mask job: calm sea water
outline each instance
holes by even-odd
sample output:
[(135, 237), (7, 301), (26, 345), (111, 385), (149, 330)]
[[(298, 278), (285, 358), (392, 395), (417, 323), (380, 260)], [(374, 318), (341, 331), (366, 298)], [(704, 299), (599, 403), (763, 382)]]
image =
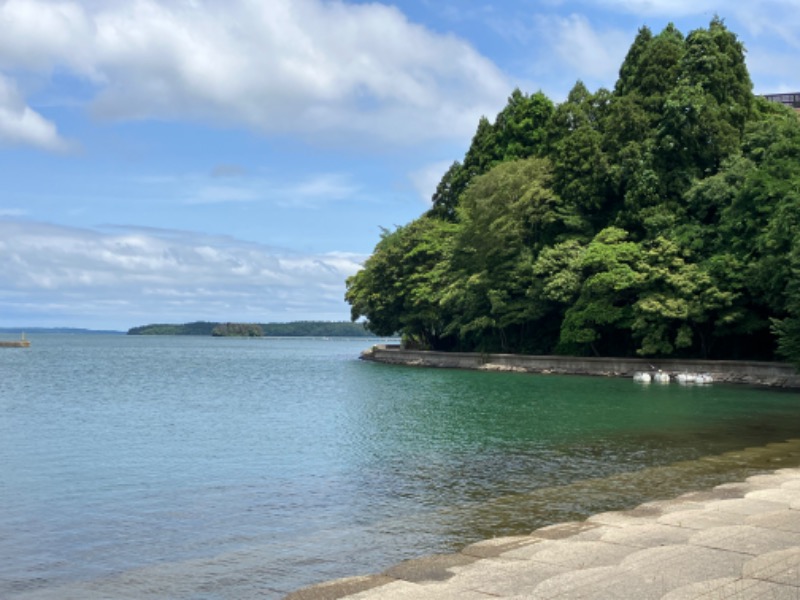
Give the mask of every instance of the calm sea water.
[(541, 526), (729, 480), (760, 469), (800, 463), (798, 444), (769, 444), (800, 436), (800, 395), (729, 386), (692, 387), (636, 385), (629, 380), (412, 369), (371, 364), (356, 359), (371, 340), (235, 339), (94, 335), (34, 335), (31, 348), (0, 350), (0, 598), (13, 599), (170, 598), (174, 599), (277, 598), (298, 587), (331, 578), (375, 572), (408, 557), (455, 550), (484, 537), (528, 532)]

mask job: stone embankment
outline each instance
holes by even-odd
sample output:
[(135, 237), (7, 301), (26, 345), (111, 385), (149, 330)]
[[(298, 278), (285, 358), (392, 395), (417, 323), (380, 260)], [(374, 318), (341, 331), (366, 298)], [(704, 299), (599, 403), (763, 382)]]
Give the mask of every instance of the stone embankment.
[(709, 491), (689, 493), (672, 500), (653, 501), (627, 511), (601, 513), (585, 521), (549, 526), (523, 536), (490, 539), (465, 548), (461, 553), (409, 560), (377, 575), (338, 580), (291, 593), (286, 600), (327, 600), (346, 598), (353, 600), (450, 600), (506, 598), (516, 600), (625, 600), (800, 599), (800, 468), (784, 468), (767, 474), (751, 476), (746, 481), (720, 485)]
[(631, 377), (638, 372), (664, 372), (675, 378), (679, 373), (708, 374), (716, 382), (744, 384), (786, 388), (800, 388), (800, 374), (792, 365), (784, 363), (749, 361), (726, 361), (592, 357), (538, 356), (527, 355), (442, 352), (410, 350), (397, 345), (376, 345), (362, 353), (361, 359), (388, 364), (442, 368), (520, 372), (528, 373)]

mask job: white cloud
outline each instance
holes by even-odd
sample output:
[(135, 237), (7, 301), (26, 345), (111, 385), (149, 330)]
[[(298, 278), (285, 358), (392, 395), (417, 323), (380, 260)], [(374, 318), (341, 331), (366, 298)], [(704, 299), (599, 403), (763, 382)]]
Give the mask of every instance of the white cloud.
[(48, 72), (61, 64), (88, 76), (95, 76), (92, 41), (96, 34), (91, 17), (77, 1), (23, 0), (5, 0), (0, 7), (0, 30), (3, 34), (0, 38), (0, 69), (27, 69)]
[[(630, 45), (631, 41), (629, 33), (615, 29), (600, 30), (594, 27), (587, 17), (583, 15), (573, 14), (566, 17), (551, 16), (547, 17), (541, 16), (537, 20), (540, 33), (559, 57), (559, 64), (568, 66), (564, 71), (568, 72), (572, 83), (579, 78), (588, 83), (602, 82), (607, 86), (615, 80), (621, 63)], [(547, 56), (543, 60), (551, 61), (552, 57)]]
[(70, 144), (59, 135), (55, 124), (45, 118), (30, 107), (26, 105), (14, 82), (0, 74), (0, 144), (33, 146), (44, 150), (61, 152), (69, 149)]
[(40, 0), (10, 0), (0, 6), (0, 29), (14, 32), (0, 40), (0, 66), (6, 69), (51, 70), (60, 68), (93, 81), (99, 88), (93, 106), (95, 114), (114, 119), (159, 118), (197, 118), (248, 125), (267, 132), (299, 132), (317, 135), (341, 136), (344, 132), (395, 142), (468, 135), (480, 114), (495, 114), (512, 86), (496, 66), (464, 41), (452, 36), (438, 34), (408, 21), (397, 8), (377, 3), (352, 4), (322, 0), (253, 0), (160, 2), (149, 0), (113, 3), (44, 2)]
[(58, 305), (63, 319), (86, 326), (126, 328), (138, 324), (167, 320), (184, 322), (198, 319), (271, 321), (313, 318), (346, 319), (349, 311), (343, 300), (345, 279), (356, 272), (365, 257), (340, 253), (305, 255), (283, 251), (226, 237), (156, 229), (123, 229), (106, 232), (72, 228), (20, 220), (0, 220), (0, 291), (0, 314), (20, 314), (23, 310), (35, 320), (37, 314), (43, 318)]
[[(771, 37), (776, 42), (782, 42), (795, 50), (800, 47), (800, 3), (795, 0), (769, 0), (765, 2), (754, 2), (742, 3), (733, 9), (739, 23), (750, 35), (760, 37), (766, 44)], [(787, 73), (793, 73), (797, 69), (791, 69)]]

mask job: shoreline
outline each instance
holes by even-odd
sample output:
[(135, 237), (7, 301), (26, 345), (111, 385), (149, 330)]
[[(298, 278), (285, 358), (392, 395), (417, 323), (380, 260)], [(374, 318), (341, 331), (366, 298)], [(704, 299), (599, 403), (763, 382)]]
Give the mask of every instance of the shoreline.
[(575, 375), (632, 378), (636, 372), (666, 372), (673, 380), (678, 373), (709, 374), (715, 383), (729, 383), (788, 389), (800, 389), (800, 374), (792, 364), (776, 362), (691, 360), (683, 359), (653, 359), (598, 357), (537, 356), (533, 355), (468, 353), (412, 350), (404, 349), (399, 345), (379, 344), (365, 350), (359, 357), (363, 360), (385, 364), (419, 367), (542, 374)]
[[(379, 573), (337, 579), (298, 589), (285, 596), (284, 600), (373, 600), (419, 598), (565, 598), (665, 598), (683, 600), (706, 598), (705, 593), (747, 589), (764, 584), (772, 594), (789, 578), (787, 590), (800, 595), (800, 438), (698, 459), (710, 470), (721, 463), (741, 464), (741, 474), (734, 469), (716, 485), (667, 497), (654, 493), (654, 499), (635, 506), (593, 514), (582, 520), (551, 524), (526, 534), (484, 539), (452, 553), (408, 559)], [(783, 580), (751, 579), (747, 566), (752, 562), (769, 563), (772, 575), (780, 568)], [(649, 468), (649, 476), (658, 481), (683, 464)], [(651, 579), (641, 578), (641, 569), (655, 573)], [(632, 475), (623, 473), (608, 479), (612, 480)], [(626, 563), (638, 557), (634, 569)], [(698, 562), (697, 552), (706, 555)], [(691, 579), (685, 573), (694, 568)]]

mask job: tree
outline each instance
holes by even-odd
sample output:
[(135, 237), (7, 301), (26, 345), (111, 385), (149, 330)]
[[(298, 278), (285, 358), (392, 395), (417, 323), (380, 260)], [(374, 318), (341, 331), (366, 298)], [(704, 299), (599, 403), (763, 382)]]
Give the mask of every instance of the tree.
[(214, 327), (211, 333), (212, 336), (219, 337), (263, 337), (263, 331), (260, 325), (252, 323), (223, 323)]
[(506, 105), (496, 118), (493, 125), (486, 117), (481, 117), (475, 134), (462, 163), (454, 162), (442, 178), (432, 199), (433, 205), (429, 215), (453, 221), (456, 217), (456, 208), (462, 195), (474, 178), (487, 172), (494, 166), (504, 161), (543, 155), (545, 150), (546, 128), (553, 111), (553, 103), (541, 92), (528, 96), (515, 88)]
[(456, 277), (445, 299), (451, 313), (455, 317), (448, 330), (463, 337), (478, 337), (493, 341), (485, 345), (491, 346), (496, 340), (502, 350), (521, 345), (526, 327), (541, 316), (541, 307), (531, 292), (533, 282), (532, 263), (536, 254), (576, 226), (579, 220), (564, 207), (563, 202), (551, 189), (552, 171), (547, 159), (530, 158), (502, 163), (487, 173), (477, 178), (463, 196), (459, 211), (460, 229), (456, 238), (453, 260)]
[(712, 324), (715, 317), (724, 320), (731, 317), (731, 313), (724, 312), (734, 304), (735, 293), (720, 289), (709, 272), (705, 271), (700, 265), (690, 262), (691, 255), (672, 241), (661, 237), (647, 244), (637, 269), (642, 273), (641, 289), (633, 306), (633, 321), (631, 327), (633, 338), (641, 340), (637, 354), (670, 356), (676, 350), (699, 346), (701, 355), (706, 358), (709, 350), (705, 325)]
[(625, 348), (630, 346), (630, 330), (633, 319), (633, 306), (645, 277), (637, 269), (642, 259), (642, 250), (638, 244), (628, 240), (628, 233), (620, 228), (610, 227), (599, 232), (584, 251), (580, 260), (580, 266), (583, 273), (583, 280), (576, 302), (565, 312), (558, 349), (562, 352), (583, 354), (590, 350), (594, 355), (625, 353)]
[(540, 92), (529, 96), (515, 89), (494, 122), (482, 117), (462, 162), (454, 162), (443, 176), (426, 216), (383, 237), (364, 270), (347, 283), (354, 319), (364, 314), (375, 331), (400, 331), (423, 345), (471, 350), (550, 351), (622, 355), (772, 358), (777, 348), (792, 358), (800, 345), (800, 284), (797, 269), (800, 223), (800, 121), (792, 110), (754, 97), (741, 42), (716, 16), (707, 28), (694, 30), (686, 37), (671, 24), (656, 35), (643, 26), (621, 66), (614, 90), (591, 91), (578, 80), (565, 101), (556, 107)]
[(497, 117), (495, 123), (497, 142), (501, 152), (503, 161), (527, 158), (533, 156), (540, 156), (544, 154), (546, 138), (546, 127), (554, 111), (554, 104), (541, 91), (529, 96), (524, 94), (517, 88), (512, 93), (508, 100), (507, 104)]
[(800, 243), (794, 249), (791, 256), (791, 275), (786, 287), (786, 315), (783, 319), (773, 318), (772, 323), (773, 331), (777, 338), (778, 350), (779, 354), (793, 363), (800, 369)]
[(466, 187), (466, 183), (467, 176), (461, 163), (456, 160), (445, 173), (439, 183), (432, 197), (432, 207), (429, 212), (429, 216), (450, 221), (454, 221), (456, 217), (456, 209), (460, 195)]
[(392, 232), (385, 230), (373, 254), (358, 273), (347, 279), (345, 299), (351, 304), (351, 319), (355, 321), (362, 317), (366, 317), (366, 328), (378, 335), (385, 336), (402, 333), (407, 340), (423, 347), (438, 348), (445, 344), (444, 329), (446, 322), (441, 310), (441, 293), (446, 289), (453, 235), (457, 225), (436, 219), (423, 217)]
[(653, 36), (648, 28), (641, 28), (620, 70), (620, 76), (615, 87), (615, 97), (633, 96), (651, 118), (652, 123), (658, 122), (665, 98), (677, 84), (681, 76), (681, 63), (685, 50), (685, 37), (671, 22), (658, 35)]

